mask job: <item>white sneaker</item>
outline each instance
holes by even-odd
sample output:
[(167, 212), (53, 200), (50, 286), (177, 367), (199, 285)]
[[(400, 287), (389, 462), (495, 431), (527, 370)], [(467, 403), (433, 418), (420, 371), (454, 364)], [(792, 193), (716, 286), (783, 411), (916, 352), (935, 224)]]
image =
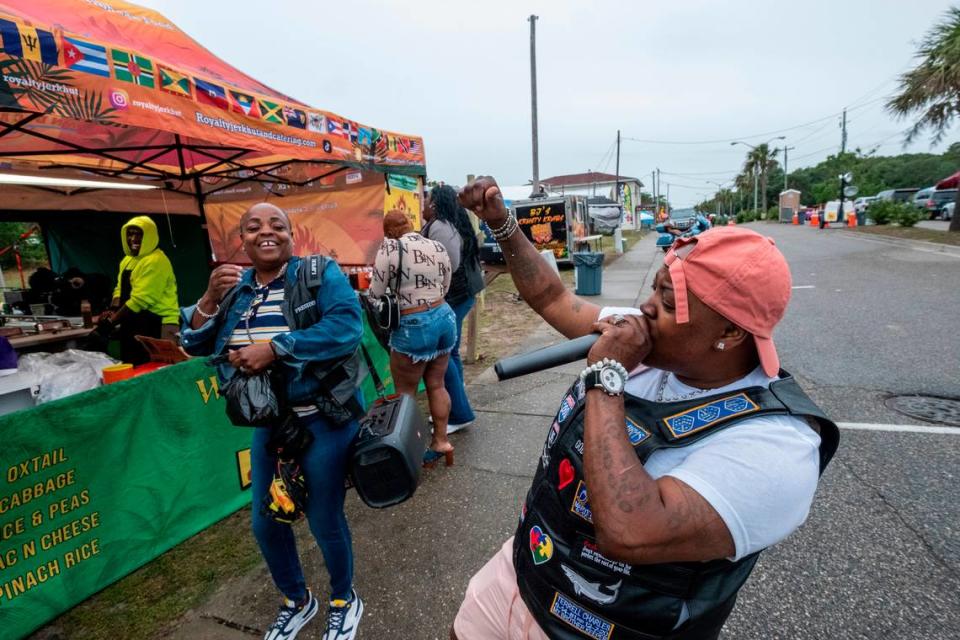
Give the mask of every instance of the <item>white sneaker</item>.
[(448, 423), (446, 430), (447, 435), (455, 433), (472, 425), (475, 421), (470, 421), (463, 423)]
[(356, 592), (352, 590), (350, 600), (335, 600), (331, 601), (328, 608), (327, 629), (322, 640), (353, 640), (357, 632), (360, 620), (363, 613), (363, 603)]
[(267, 630), (263, 640), (294, 640), (302, 627), (308, 623), (317, 613), (319, 609), (319, 604), (308, 589), (308, 598), (306, 603), (299, 607), (292, 601), (285, 598), (279, 610), (277, 617)]

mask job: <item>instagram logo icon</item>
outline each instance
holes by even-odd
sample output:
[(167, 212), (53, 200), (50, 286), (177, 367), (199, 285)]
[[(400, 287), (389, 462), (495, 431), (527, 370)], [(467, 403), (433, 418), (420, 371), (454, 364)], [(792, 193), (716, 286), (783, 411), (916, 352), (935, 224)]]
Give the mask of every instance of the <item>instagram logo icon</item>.
[(117, 109), (127, 109), (129, 102), (128, 94), (125, 91), (118, 89), (112, 89), (110, 93), (109, 99), (112, 106)]

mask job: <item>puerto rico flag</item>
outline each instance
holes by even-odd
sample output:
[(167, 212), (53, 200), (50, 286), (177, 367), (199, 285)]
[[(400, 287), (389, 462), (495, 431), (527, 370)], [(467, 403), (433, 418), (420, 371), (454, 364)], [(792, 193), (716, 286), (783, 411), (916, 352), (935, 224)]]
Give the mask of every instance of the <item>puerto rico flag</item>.
[(328, 117), (326, 119), (327, 134), (332, 135), (336, 136), (343, 137), (344, 132), (340, 122), (332, 118)]
[(196, 98), (198, 102), (217, 107), (224, 110), (228, 110), (229, 106), (227, 99), (226, 90), (222, 87), (217, 85), (194, 77), (196, 92)]
[(107, 51), (105, 47), (73, 38), (64, 36), (62, 44), (65, 65), (71, 69), (108, 78), (110, 77), (110, 69), (107, 56)]

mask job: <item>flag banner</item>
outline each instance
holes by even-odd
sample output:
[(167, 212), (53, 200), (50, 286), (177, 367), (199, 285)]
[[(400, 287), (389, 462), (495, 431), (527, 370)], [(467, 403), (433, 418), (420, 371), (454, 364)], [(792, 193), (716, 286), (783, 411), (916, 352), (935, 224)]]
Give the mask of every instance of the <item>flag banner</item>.
[[(143, 137), (157, 136), (154, 132), (189, 137), (201, 144), (251, 150), (234, 163), (257, 165), (274, 158), (346, 164), (410, 175), (423, 175), (425, 163), (421, 146), (411, 142), (402, 147), (390, 139), (412, 139), (309, 106), (274, 90), (223, 62), (154, 10), (128, 5), (124, 12), (108, 10), (107, 3), (70, 0), (9, 0), (0, 6), (0, 64), (4, 64), (4, 78), (0, 85), (0, 102), (6, 114), (23, 111), (43, 114), (37, 120), (0, 143), (0, 162), (6, 148), (20, 159), (34, 148), (42, 150), (39, 140), (28, 137), (34, 129), (65, 143), (68, 148), (117, 137), (117, 126), (144, 130)], [(160, 171), (190, 171), (210, 163), (210, 157), (195, 153), (179, 159), (175, 154), (154, 154), (145, 164)], [(102, 167), (104, 159), (81, 154), (60, 156), (64, 165)], [(119, 167), (122, 161), (107, 160)], [(146, 145), (158, 144), (154, 137)], [(79, 126), (63, 120), (85, 123)]]
[(122, 50), (113, 49), (111, 53), (115, 77), (119, 80), (154, 89), (154, 70), (152, 61), (142, 56)]
[(251, 95), (242, 93), (237, 91), (230, 90), (231, 108), (234, 112), (243, 114), (252, 118), (260, 119), (260, 113), (256, 98)]
[(263, 121), (273, 123), (282, 124), (284, 123), (281, 104), (276, 103), (265, 100), (258, 100), (258, 107)]
[(103, 77), (110, 77), (109, 65), (105, 47), (75, 38), (63, 37), (64, 62), (67, 68)]
[(189, 78), (185, 75), (168, 68), (158, 65), (158, 71), (160, 79), (160, 88), (165, 91), (173, 94), (190, 97), (192, 94), (192, 84)]
[(202, 80), (198, 78), (194, 78), (194, 82), (196, 89), (196, 98), (198, 102), (216, 107), (224, 110), (228, 109), (228, 103), (225, 88), (210, 82)]

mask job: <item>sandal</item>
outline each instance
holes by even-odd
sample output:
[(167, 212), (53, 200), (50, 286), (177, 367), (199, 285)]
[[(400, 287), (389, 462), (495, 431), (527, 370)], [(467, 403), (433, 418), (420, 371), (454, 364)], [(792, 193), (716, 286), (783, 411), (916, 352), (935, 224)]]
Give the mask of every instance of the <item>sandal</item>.
[(442, 457), (444, 459), (446, 468), (454, 465), (454, 450), (452, 449), (444, 452), (436, 451), (429, 447), (423, 454), (423, 460), (422, 464), (424, 468), (434, 468)]

